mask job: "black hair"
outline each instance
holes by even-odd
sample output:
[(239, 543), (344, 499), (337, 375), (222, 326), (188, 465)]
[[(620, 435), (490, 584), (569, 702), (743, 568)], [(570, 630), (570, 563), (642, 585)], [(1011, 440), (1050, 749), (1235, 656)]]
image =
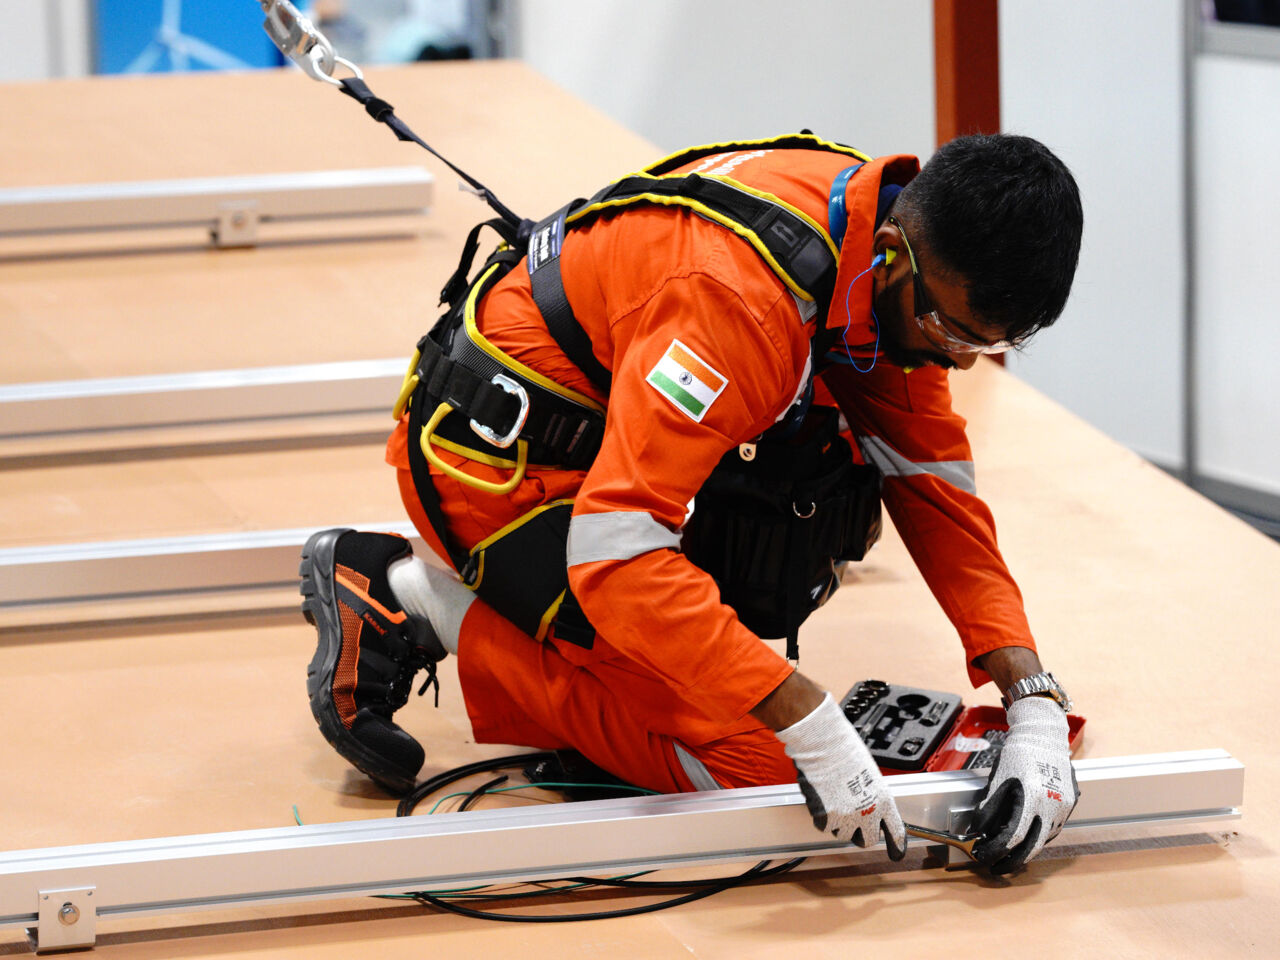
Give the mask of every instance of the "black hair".
[(1062, 161), (1040, 142), (1022, 135), (966, 135), (942, 146), (900, 194), (894, 210), (911, 229), (911, 243), (926, 246), (932, 257), (958, 276), (967, 288), (969, 307), (981, 321), (1004, 328), (1006, 339), (1021, 341), (1055, 321), (1064, 309), (1078, 261), (1083, 222), (1081, 201), (1075, 180)]

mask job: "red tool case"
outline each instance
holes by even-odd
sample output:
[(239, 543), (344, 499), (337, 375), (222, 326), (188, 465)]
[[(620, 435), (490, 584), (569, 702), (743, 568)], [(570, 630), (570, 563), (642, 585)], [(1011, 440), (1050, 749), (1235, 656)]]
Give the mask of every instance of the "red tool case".
[[(859, 681), (842, 699), (841, 706), (885, 774), (968, 769), (989, 769), (994, 763), (1009, 728), (1003, 708), (988, 706), (965, 707), (958, 695), (872, 680)], [(1067, 719), (1072, 752), (1081, 743), (1085, 718), (1071, 714)]]

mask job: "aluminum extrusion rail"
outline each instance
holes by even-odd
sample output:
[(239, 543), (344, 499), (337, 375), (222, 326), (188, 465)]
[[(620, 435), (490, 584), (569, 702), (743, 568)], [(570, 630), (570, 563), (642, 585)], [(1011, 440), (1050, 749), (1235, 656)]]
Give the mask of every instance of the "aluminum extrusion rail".
[[(226, 534), (120, 541), (105, 541), (46, 546), (0, 549), (0, 611), (91, 600), (155, 597), (200, 592), (213, 595), (220, 591), (287, 587), (296, 592), (298, 561), (302, 546), (317, 527)], [(398, 521), (379, 525), (349, 524), (353, 528), (398, 533), (423, 546), (411, 523)]]
[(386, 412), (389, 425), (391, 406), (403, 380), (406, 359), (394, 358), (155, 375), (34, 382), (0, 385), (0, 441), (80, 432), (190, 426), (231, 422), (333, 414)]
[(24, 187), (0, 189), (0, 239), (104, 231), (146, 230), (195, 226), (208, 230), (215, 246), (250, 245), (257, 241), (258, 224), (410, 215), (422, 216), (432, 203), (434, 179), (422, 166), (320, 171), (145, 181)]
[[(80, 921), (89, 932), (98, 918), (337, 897), (706, 864), (849, 853), (878, 863), (883, 851), (862, 851), (815, 833), (796, 785), (786, 785), (708, 792), (362, 821), (0, 853), (0, 925), (39, 925), (42, 949), (76, 944), (57, 940)], [(1132, 832), (1146, 825), (1172, 825), (1237, 818), (1243, 795), (1243, 766), (1223, 750), (1081, 760), (1074, 764), (1082, 795), (1067, 832)], [(888, 780), (904, 819), (934, 829), (954, 829), (954, 820), (966, 817), (986, 776), (957, 771), (896, 776)], [(78, 945), (92, 945), (92, 936), (81, 935)]]

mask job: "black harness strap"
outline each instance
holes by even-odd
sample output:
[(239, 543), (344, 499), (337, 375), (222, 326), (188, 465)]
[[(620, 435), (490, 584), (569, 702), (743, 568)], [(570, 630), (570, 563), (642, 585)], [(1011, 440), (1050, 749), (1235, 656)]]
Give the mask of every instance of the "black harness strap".
[(435, 435), (490, 457), (508, 458), (511, 452), (492, 444), (469, 428), (472, 419), (502, 436), (512, 430), (521, 407), (519, 399), (492, 383), (494, 376), (499, 374), (520, 384), (530, 396), (526, 421), (518, 436), (529, 444), (529, 462), (542, 466), (558, 466), (570, 469), (585, 469), (593, 462), (604, 434), (604, 416), (523, 377), (473, 346), (467, 338), (459, 336), (448, 353), (429, 334), (417, 343), (420, 357), (416, 370), (420, 386), (431, 403), (448, 402), (455, 412), (440, 424)]
[(821, 317), (826, 315), (835, 281), (837, 262), (821, 232), (788, 208), (713, 178), (692, 174), (682, 177), (662, 178), (640, 175), (625, 178), (603, 189), (588, 201), (576, 200), (534, 226), (527, 255), (533, 298), (560, 350), (606, 395), (611, 387), (611, 374), (595, 357), (589, 337), (575, 316), (564, 289), (561, 267), (561, 254), (566, 227), (580, 226), (634, 204), (661, 202), (662, 198), (674, 198), (697, 213), (697, 205), (731, 222), (744, 225), (758, 236), (770, 255), (797, 286), (814, 297)]
[(429, 465), (418, 444), (418, 434), (424, 421), (423, 408), (427, 400), (424, 390), (416, 390), (413, 396), (410, 407), (409, 434), (407, 446), (410, 471), (417, 494), (431, 527), (440, 539), (455, 569), (459, 571), (463, 570), (469, 559), (469, 555), (449, 533), (449, 526), (442, 509), (440, 500), (431, 477)]
[(479, 246), (479, 233), (485, 226), (494, 229), (510, 246), (508, 250), (495, 252), (485, 265), (496, 261), (514, 265), (523, 255), (516, 243), (517, 231), (502, 219), (492, 219), (476, 225), (468, 234), (458, 266), (442, 288), (439, 303), (453, 306), (467, 290), (470, 270)]
[(611, 388), (611, 374), (595, 357), (590, 340), (573, 313), (565, 292), (560, 265), (560, 259), (567, 215), (584, 202), (579, 198), (537, 224), (531, 233), (527, 260), (533, 298), (552, 336), (568, 358), (603, 394), (608, 395)]
[(769, 253), (796, 285), (813, 296), (824, 312), (835, 282), (836, 260), (821, 232), (787, 208), (715, 178), (692, 173), (685, 176), (659, 178), (643, 175), (627, 177), (607, 187), (588, 202), (586, 212), (573, 218), (573, 226), (609, 212), (609, 204), (628, 201), (643, 202), (645, 195), (678, 198), (700, 204), (730, 221), (744, 225), (759, 236)]

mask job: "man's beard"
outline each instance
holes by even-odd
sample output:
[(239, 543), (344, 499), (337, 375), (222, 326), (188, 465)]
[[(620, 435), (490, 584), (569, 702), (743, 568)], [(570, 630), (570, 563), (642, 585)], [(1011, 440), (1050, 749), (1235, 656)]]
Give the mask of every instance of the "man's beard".
[(874, 300), (873, 309), (879, 336), (879, 348), (892, 365), (907, 368), (917, 368), (927, 366), (939, 366), (950, 369), (956, 367), (954, 362), (944, 351), (916, 350), (907, 348), (902, 339), (908, 324), (914, 324), (914, 318), (905, 318), (898, 306), (901, 288), (907, 281), (903, 278), (886, 286)]

